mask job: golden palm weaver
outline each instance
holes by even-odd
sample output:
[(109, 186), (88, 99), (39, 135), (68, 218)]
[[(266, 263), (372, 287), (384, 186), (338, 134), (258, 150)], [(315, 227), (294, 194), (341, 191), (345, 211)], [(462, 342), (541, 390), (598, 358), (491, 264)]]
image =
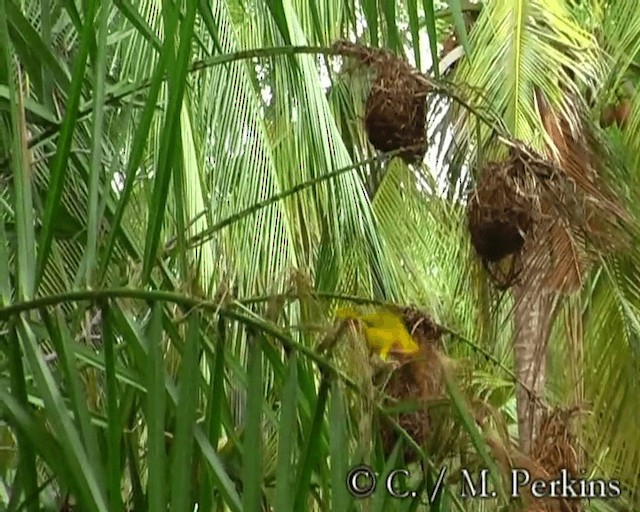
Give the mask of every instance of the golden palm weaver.
[(397, 314), (387, 309), (381, 309), (371, 313), (363, 314), (351, 308), (339, 308), (336, 313), (336, 317), (341, 319), (356, 320), (360, 322), (363, 326), (364, 335), (368, 345), (380, 355), (381, 359), (386, 360), (390, 352), (405, 354), (413, 354), (419, 351), (419, 346), (408, 331), (402, 318)]

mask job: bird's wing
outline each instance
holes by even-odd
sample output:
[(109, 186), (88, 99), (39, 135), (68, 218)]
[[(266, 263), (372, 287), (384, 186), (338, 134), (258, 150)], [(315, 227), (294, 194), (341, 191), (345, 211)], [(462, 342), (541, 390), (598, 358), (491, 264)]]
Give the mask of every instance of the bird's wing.
[(376, 349), (381, 350), (388, 346), (387, 351), (392, 347), (394, 342), (392, 333), (390, 333), (386, 330), (372, 327), (364, 327), (365, 335), (367, 342), (372, 348)]

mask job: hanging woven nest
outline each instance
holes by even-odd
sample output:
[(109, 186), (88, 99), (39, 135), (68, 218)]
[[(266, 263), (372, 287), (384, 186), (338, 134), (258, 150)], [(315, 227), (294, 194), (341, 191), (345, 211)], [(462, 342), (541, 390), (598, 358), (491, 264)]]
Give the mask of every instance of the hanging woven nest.
[(384, 153), (401, 150), (398, 154), (407, 163), (419, 162), (423, 159), (427, 148), (426, 121), (426, 97), (430, 90), (429, 85), (414, 68), (388, 51), (363, 47), (349, 42), (340, 41), (333, 46), (341, 51), (354, 57), (363, 65), (374, 71), (375, 75), (366, 103), (364, 120), (368, 139), (375, 148)]
[(422, 160), (426, 151), (426, 91), (423, 84), (416, 79), (408, 65), (403, 62), (393, 60), (389, 65), (381, 67), (377, 77), (372, 85), (365, 107), (365, 124), (369, 140), (374, 147), (382, 152), (388, 152), (406, 148), (398, 155), (409, 163)]
[[(576, 449), (577, 441), (571, 432), (570, 421), (579, 409), (565, 410), (558, 408), (545, 411), (537, 433), (531, 455), (553, 478), (557, 478), (564, 469), (570, 478), (580, 479), (581, 475), (578, 453)], [(549, 500), (555, 508), (549, 508), (549, 510), (560, 510), (568, 512), (578, 512), (582, 510), (582, 505), (579, 499), (565, 498), (561, 499)]]
[(470, 195), (467, 208), (468, 222), (472, 245), (498, 288), (508, 288), (516, 282), (522, 267), (521, 254), (528, 238), (532, 236), (534, 227), (540, 216), (540, 192), (539, 181), (541, 176), (548, 175), (548, 166), (538, 169), (538, 162), (534, 161), (529, 154), (514, 147), (506, 160), (488, 163), (480, 173), (478, 185)]
[[(396, 366), (392, 371), (383, 389), (388, 398), (384, 403), (385, 407), (391, 408), (409, 404), (414, 405), (413, 410), (406, 412), (399, 412), (394, 419), (412, 438), (420, 447), (428, 442), (434, 427), (434, 418), (429, 406), (443, 397), (442, 370), (438, 355), (441, 347), (441, 330), (429, 316), (414, 308), (409, 307), (399, 310), (407, 328), (420, 347), (419, 353), (408, 356), (396, 356)], [(380, 426), (384, 452), (389, 456), (401, 435), (390, 422), (382, 422)], [(412, 447), (405, 444), (404, 455), (405, 462), (410, 462), (417, 459), (417, 455)]]
[[(512, 486), (514, 470), (525, 471), (530, 475), (530, 482), (537, 480), (549, 482), (562, 478), (562, 472), (566, 471), (568, 479), (580, 479), (581, 475), (576, 447), (576, 441), (570, 432), (569, 421), (577, 410), (548, 409), (544, 414), (538, 428), (533, 449), (529, 455), (524, 454), (513, 446), (506, 447), (503, 443), (493, 438), (486, 439), (492, 453), (502, 471), (504, 483), (508, 489)], [(522, 501), (522, 510), (526, 512), (581, 512), (583, 508), (580, 499), (567, 497), (533, 497), (530, 485), (525, 485), (517, 489), (518, 495)]]

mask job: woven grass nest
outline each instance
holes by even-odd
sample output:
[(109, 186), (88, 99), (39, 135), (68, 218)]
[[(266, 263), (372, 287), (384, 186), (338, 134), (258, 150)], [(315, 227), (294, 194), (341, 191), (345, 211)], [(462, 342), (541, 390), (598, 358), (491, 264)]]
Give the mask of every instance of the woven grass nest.
[[(571, 478), (581, 478), (579, 460), (576, 448), (577, 442), (571, 431), (570, 420), (577, 409), (567, 411), (558, 408), (546, 411), (540, 424), (532, 452), (532, 458), (555, 479), (562, 469), (566, 470)], [(579, 499), (548, 499), (547, 511), (578, 512), (583, 509)]]
[(477, 187), (471, 193), (467, 205), (468, 225), (473, 247), (498, 288), (508, 288), (516, 282), (522, 268), (521, 255), (526, 242), (533, 234), (535, 225), (541, 217), (540, 180), (548, 175), (548, 166), (542, 166), (526, 152), (513, 147), (508, 159), (488, 163), (481, 171)]
[(429, 86), (416, 70), (407, 63), (388, 51), (363, 47), (346, 41), (339, 41), (334, 46), (342, 53), (354, 57), (363, 65), (374, 71), (375, 75), (365, 106), (364, 123), (369, 141), (378, 150), (384, 153), (401, 150), (398, 154), (407, 163), (422, 161), (427, 149), (426, 122), (426, 97), (430, 90)]
[[(417, 407), (415, 411), (398, 413), (394, 419), (413, 439), (420, 447), (428, 442), (433, 431), (433, 412), (429, 410), (429, 405), (443, 396), (442, 371), (438, 355), (441, 345), (441, 330), (429, 316), (413, 307), (406, 307), (399, 310), (407, 328), (420, 347), (420, 351), (410, 356), (396, 356), (395, 366), (383, 388), (388, 398), (383, 405), (390, 408), (404, 403), (413, 402)], [(382, 422), (380, 426), (384, 452), (389, 456), (401, 435), (389, 422)], [(412, 447), (405, 444), (404, 454), (405, 462), (410, 462), (418, 458)]]

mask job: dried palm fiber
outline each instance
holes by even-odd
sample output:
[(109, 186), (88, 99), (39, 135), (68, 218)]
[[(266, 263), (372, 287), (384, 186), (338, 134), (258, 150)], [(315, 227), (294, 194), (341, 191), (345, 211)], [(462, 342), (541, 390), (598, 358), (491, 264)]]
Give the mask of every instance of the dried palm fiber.
[[(561, 293), (572, 293), (580, 288), (583, 275), (592, 259), (624, 246), (629, 218), (613, 191), (604, 185), (602, 163), (607, 160), (604, 143), (597, 141), (586, 126), (575, 120), (574, 124), (585, 127), (582, 135), (575, 135), (567, 121), (560, 124), (547, 120), (545, 125), (557, 141), (546, 158), (518, 142), (512, 143), (509, 158), (501, 162), (490, 163), (480, 172), (479, 182), (468, 202), (469, 226), (472, 242), (476, 251), (498, 287), (507, 288), (516, 283), (526, 288), (542, 287)], [(505, 272), (505, 260), (510, 264)]]
[[(554, 479), (553, 475), (534, 459), (525, 455), (512, 445), (506, 446), (500, 441), (494, 438), (488, 438), (486, 441), (502, 475), (504, 487), (511, 493), (512, 487), (513, 470), (521, 470), (527, 472), (530, 478), (530, 483), (536, 480), (550, 481)], [(546, 497), (542, 498), (533, 497), (530, 486), (523, 486), (518, 488), (518, 497), (512, 497), (512, 504), (517, 504), (516, 500), (520, 501), (520, 506), (514, 510), (526, 512), (570, 512), (571, 509), (566, 508), (566, 500)]]
[[(540, 196), (540, 178), (549, 178), (549, 169), (536, 160), (533, 156), (518, 145), (514, 145), (505, 160), (488, 162), (480, 172), (477, 186), (470, 194), (467, 205), (468, 223), (472, 245), (498, 288), (506, 288), (512, 285), (518, 276), (521, 264), (520, 257), (526, 239), (532, 235), (534, 225), (539, 219), (541, 213)], [(510, 266), (505, 270), (501, 262), (509, 257)]]
[[(433, 407), (444, 399), (440, 356), (442, 331), (428, 315), (413, 307), (407, 307), (398, 309), (408, 330), (420, 347), (419, 353), (407, 356), (396, 355), (393, 369), (383, 389), (388, 398), (384, 404), (387, 408), (403, 404), (415, 404), (415, 410), (400, 413), (394, 418), (419, 446), (425, 445), (433, 434), (436, 420)], [(389, 422), (383, 422), (380, 426), (384, 452), (388, 457), (401, 435)], [(405, 444), (404, 455), (406, 463), (417, 459), (417, 455), (413, 449)]]
[[(495, 438), (488, 438), (487, 443), (502, 472), (506, 488), (510, 490), (513, 476), (512, 470), (523, 470), (528, 472), (530, 476), (529, 486), (534, 480), (554, 481), (561, 478), (561, 470), (566, 470), (569, 479), (579, 479), (581, 475), (575, 447), (576, 443), (574, 437), (570, 434), (569, 421), (577, 409), (565, 410), (557, 408), (553, 409), (546, 407), (543, 417), (536, 434), (533, 448), (529, 456), (525, 454), (511, 444), (507, 446)], [(530, 487), (522, 486), (520, 490), (525, 512), (579, 512), (583, 509), (580, 500), (556, 497), (536, 498), (532, 496)]]
[[(559, 477), (563, 469), (567, 471), (570, 478), (579, 479), (581, 475), (575, 437), (571, 434), (570, 421), (578, 410), (577, 408), (566, 410), (557, 408), (545, 410), (535, 440), (531, 455), (554, 479)], [(580, 500), (576, 499), (561, 500), (564, 508), (558, 510), (570, 512), (579, 512), (582, 508)]]
[(632, 109), (632, 102), (628, 97), (623, 97), (616, 100), (615, 102), (607, 104), (602, 107), (599, 123), (602, 128), (607, 128), (615, 123), (618, 127), (623, 129), (626, 128)]
[(631, 114), (632, 106), (632, 101), (628, 98), (622, 98), (618, 104), (616, 108), (616, 122), (619, 128), (626, 128), (629, 119)]
[(538, 228), (540, 244), (529, 248), (531, 263), (529, 267), (536, 270), (526, 279), (530, 282), (536, 281), (546, 288), (561, 293), (572, 293), (580, 289), (583, 279), (593, 260), (601, 255), (626, 247), (629, 218), (613, 186), (615, 181), (607, 178), (607, 169), (616, 158), (608, 152), (605, 142), (598, 139), (596, 130), (580, 109), (580, 104), (567, 114), (561, 115), (552, 111), (542, 94), (536, 90), (536, 97), (541, 118), (549, 140), (547, 156), (557, 169), (562, 179), (558, 179), (547, 188), (542, 206), (546, 219)]
[(374, 72), (375, 76), (365, 106), (365, 127), (369, 141), (378, 150), (384, 153), (401, 150), (398, 155), (408, 163), (422, 160), (427, 148), (426, 121), (426, 98), (430, 90), (429, 86), (416, 70), (403, 60), (386, 50), (368, 48), (346, 41), (339, 41), (333, 45), (339, 52), (353, 57)]

